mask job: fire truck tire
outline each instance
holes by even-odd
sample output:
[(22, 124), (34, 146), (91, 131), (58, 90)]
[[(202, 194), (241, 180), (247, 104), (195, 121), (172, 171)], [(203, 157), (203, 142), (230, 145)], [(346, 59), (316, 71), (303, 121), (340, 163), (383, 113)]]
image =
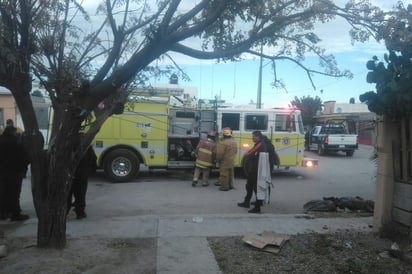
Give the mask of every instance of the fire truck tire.
[(105, 176), (115, 183), (120, 182), (125, 182), (130, 181), (137, 177), (140, 167), (140, 163), (138, 157), (132, 152), (126, 149), (118, 149), (112, 151), (105, 157), (104, 164), (104, 170)]

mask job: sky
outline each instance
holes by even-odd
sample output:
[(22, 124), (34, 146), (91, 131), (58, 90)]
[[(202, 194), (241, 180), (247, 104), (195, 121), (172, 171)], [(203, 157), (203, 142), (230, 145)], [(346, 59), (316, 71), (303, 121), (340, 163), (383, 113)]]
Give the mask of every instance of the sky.
[[(383, 61), (383, 54), (387, 52), (384, 44), (380, 44), (373, 40), (366, 43), (359, 43), (351, 44), (351, 40), (348, 32), (349, 28), (348, 24), (341, 19), (318, 27), (319, 35), (322, 40), (321, 45), (327, 49), (326, 53), (334, 55), (341, 70), (348, 69), (353, 73), (353, 79), (328, 77), (317, 74), (313, 75), (315, 89), (304, 71), (295, 64), (287, 61), (276, 62), (277, 71), (277, 79), (281, 78), (286, 85), (285, 89), (279, 89), (272, 86), (274, 76), (270, 61), (263, 61), (262, 90), (262, 107), (287, 107), (295, 97), (320, 97), (323, 102), (333, 100), (339, 103), (346, 103), (352, 98), (359, 103), (359, 96), (365, 92), (375, 90), (375, 86), (366, 82), (367, 69), (365, 63), (375, 55)], [(256, 58), (233, 63), (226, 63), (218, 64), (212, 61), (198, 60), (187, 57), (178, 56), (179, 64), (192, 80), (188, 82), (180, 80), (179, 84), (197, 87), (199, 98), (211, 99), (218, 95), (225, 102), (237, 105), (247, 104), (252, 101), (256, 103), (258, 90), (260, 58)], [(371, 2), (384, 9), (388, 9), (396, 4), (396, 0), (377, 0)], [(308, 56), (304, 62), (314, 68), (318, 61), (318, 57)]]
[[(348, 42), (348, 50), (343, 50), (334, 54), (341, 69), (349, 69), (353, 74), (353, 79), (328, 77), (314, 74), (312, 78), (316, 88), (315, 90), (305, 72), (293, 63), (285, 61), (276, 63), (277, 69), (277, 77), (283, 80), (286, 89), (275, 88), (272, 84), (274, 80), (273, 70), (269, 61), (263, 61), (262, 78), (262, 100), (263, 106), (271, 107), (275, 106), (286, 107), (296, 97), (320, 97), (322, 101), (334, 100), (340, 103), (349, 102), (350, 98), (355, 98), (355, 102), (359, 102), (359, 95), (363, 93), (374, 89), (374, 84), (366, 83), (366, 75), (368, 71), (365, 63), (375, 55), (381, 58), (385, 52), (385, 48), (381, 45), (377, 44), (366, 45), (355, 47)], [(227, 103), (240, 104), (246, 104), (252, 101), (256, 103), (257, 99), (260, 60), (257, 58), (234, 63), (217, 64), (195, 59), (192, 63), (180, 64), (192, 80), (188, 82), (180, 80), (179, 85), (197, 86), (199, 98), (213, 98), (217, 95)], [(317, 58), (307, 57), (309, 62), (317, 62)]]
[[(286, 85), (285, 89), (274, 88), (272, 84), (274, 79), (273, 72), (271, 65), (268, 61), (263, 61), (262, 92), (262, 107), (271, 107), (275, 106), (286, 107), (296, 97), (301, 98), (305, 96), (320, 97), (323, 102), (333, 100), (339, 103), (349, 102), (350, 98), (354, 98), (355, 102), (359, 102), (359, 95), (365, 92), (374, 90), (374, 85), (366, 82), (367, 69), (365, 63), (375, 55), (382, 60), (386, 50), (383, 44), (379, 44), (372, 40), (366, 43), (359, 43), (351, 44), (348, 25), (342, 20), (337, 20), (324, 25), (320, 25), (316, 30), (322, 40), (321, 45), (327, 49), (326, 53), (334, 55), (341, 70), (348, 69), (353, 73), (353, 79), (327, 77), (315, 74), (312, 78), (317, 89), (313, 88), (311, 83), (305, 72), (295, 64), (285, 61), (276, 63), (277, 69), (277, 75)], [(257, 101), (257, 96), (259, 76), (259, 66), (260, 60), (256, 58), (244, 60), (240, 62), (218, 64), (213, 61), (198, 60), (185, 56), (173, 54), (174, 61), (189, 75), (190, 81), (179, 80), (179, 85), (197, 87), (199, 98), (212, 99), (217, 95), (227, 103), (238, 105)], [(390, 9), (398, 0), (371, 0), (372, 3), (384, 9)], [(313, 69), (319, 60), (315, 57), (307, 56), (306, 61)], [(84, 2), (92, 9), (99, 0), (88, 0)], [(158, 84), (167, 83), (169, 79), (160, 79)]]

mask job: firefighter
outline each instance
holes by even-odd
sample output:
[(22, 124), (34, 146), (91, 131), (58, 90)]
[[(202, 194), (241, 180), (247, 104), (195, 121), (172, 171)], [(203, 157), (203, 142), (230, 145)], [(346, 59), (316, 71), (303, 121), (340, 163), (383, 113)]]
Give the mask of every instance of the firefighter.
[(201, 172), (202, 174), (202, 186), (208, 186), (209, 184), (208, 179), (209, 181), (210, 170), (213, 165), (215, 161), (216, 151), (216, 144), (214, 139), (216, 134), (214, 130), (208, 131), (207, 140), (201, 140), (198, 145), (194, 153), (196, 157), (195, 168), (192, 184), (194, 188), (197, 184)]
[(227, 191), (234, 188), (233, 182), (234, 180), (234, 160), (237, 153), (237, 145), (236, 141), (232, 137), (232, 129), (226, 126), (223, 130), (223, 135), (221, 140), (217, 144), (217, 150), (216, 159), (219, 166), (219, 181), (214, 185), (220, 185), (219, 190), (223, 191)]

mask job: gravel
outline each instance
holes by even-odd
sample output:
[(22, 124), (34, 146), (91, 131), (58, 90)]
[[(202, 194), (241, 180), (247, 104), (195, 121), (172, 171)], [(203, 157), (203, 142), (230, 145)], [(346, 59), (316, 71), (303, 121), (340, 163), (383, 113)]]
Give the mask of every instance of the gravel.
[(395, 242), (387, 238), (383, 239), (372, 233), (359, 233), (342, 231), (332, 234), (304, 234), (291, 236), (278, 254), (265, 252), (244, 243), (241, 237), (216, 237), (208, 238), (209, 243), (221, 270), (223, 274), (278, 273), (297, 273), (301, 274), (310, 273), (354, 273), (358, 274), (369, 273), (373, 274), (412, 273), (412, 253), (409, 249), (411, 241), (403, 239), (396, 239), (403, 242), (399, 250), (392, 250)]

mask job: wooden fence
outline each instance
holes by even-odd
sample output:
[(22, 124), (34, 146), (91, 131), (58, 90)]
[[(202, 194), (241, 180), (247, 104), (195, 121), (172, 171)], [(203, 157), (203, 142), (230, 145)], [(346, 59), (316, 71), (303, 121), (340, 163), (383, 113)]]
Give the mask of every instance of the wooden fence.
[(412, 117), (408, 117), (396, 122), (397, 132), (394, 134), (399, 138), (393, 138), (392, 146), (393, 164), (393, 171), (394, 187), (393, 192), (392, 215), (392, 220), (411, 227), (412, 221)]

